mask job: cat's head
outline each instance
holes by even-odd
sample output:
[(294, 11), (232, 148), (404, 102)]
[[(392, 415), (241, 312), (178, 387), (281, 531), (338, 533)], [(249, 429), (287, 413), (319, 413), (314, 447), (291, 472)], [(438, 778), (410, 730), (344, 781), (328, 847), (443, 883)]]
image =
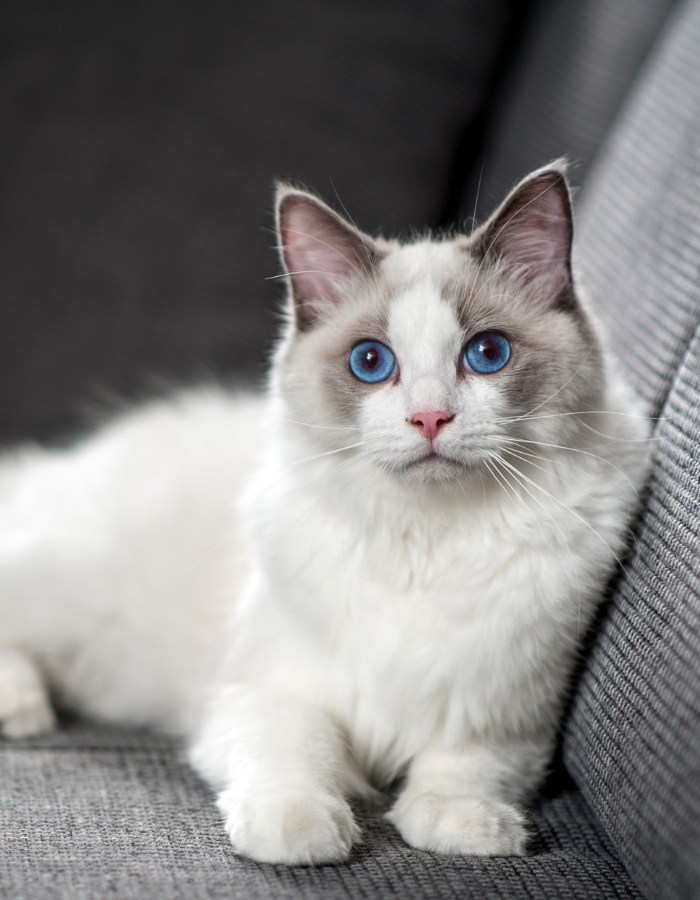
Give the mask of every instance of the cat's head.
[(529, 441), (555, 445), (569, 442), (578, 423), (575, 413), (596, 408), (603, 383), (602, 360), (594, 329), (577, 295), (571, 271), (572, 210), (563, 164), (552, 164), (521, 181), (487, 222), (469, 236), (402, 242), (371, 238), (309, 193), (282, 184), (277, 189), (277, 220), (282, 262), (289, 286), (288, 326), (274, 365), (273, 379), (288, 422), (321, 450), (365, 458), (397, 476), (425, 481), (461, 478), (486, 470), (495, 454), (528, 453)]

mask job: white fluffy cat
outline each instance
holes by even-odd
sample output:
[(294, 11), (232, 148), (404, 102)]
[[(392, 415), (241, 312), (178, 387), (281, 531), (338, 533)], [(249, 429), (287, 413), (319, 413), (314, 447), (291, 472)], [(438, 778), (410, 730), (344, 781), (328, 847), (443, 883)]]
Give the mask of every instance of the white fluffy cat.
[(287, 325), (275, 356), (268, 398), (232, 395), (219, 389), (192, 391), (127, 413), (70, 450), (25, 448), (5, 456), (0, 467), (0, 721), (5, 736), (30, 735), (54, 724), (48, 693), (73, 709), (108, 720), (151, 725), (186, 736), (196, 770), (214, 787), (235, 850), (256, 860), (293, 864), (340, 862), (359, 836), (348, 799), (406, 776), (389, 817), (409, 844), (449, 854), (506, 855), (524, 853), (528, 831), (519, 805), (536, 788), (549, 762), (576, 652), (626, 539), (626, 527), (646, 470), (645, 422), (603, 350), (597, 326), (573, 284), (570, 262), (572, 217), (563, 168), (557, 164), (530, 175), (473, 236), (399, 243), (369, 238), (308, 193), (283, 186), (278, 191), (278, 228), (289, 292)]

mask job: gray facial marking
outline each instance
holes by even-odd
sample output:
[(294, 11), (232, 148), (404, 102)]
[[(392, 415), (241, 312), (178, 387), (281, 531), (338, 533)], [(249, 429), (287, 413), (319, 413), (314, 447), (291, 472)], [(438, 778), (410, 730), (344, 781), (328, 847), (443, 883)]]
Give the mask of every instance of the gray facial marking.
[(386, 389), (387, 383), (375, 385), (362, 383), (353, 376), (349, 368), (349, 355), (355, 344), (364, 339), (374, 339), (387, 344), (387, 324), (390, 299), (384, 295), (379, 279), (375, 278), (373, 283), (365, 282), (349, 295), (331, 316), (317, 322), (313, 330), (297, 333), (290, 341), (281, 364), (282, 386), (292, 402), (301, 403), (291, 395), (293, 390), (304, 391), (307, 409), (307, 419), (313, 419), (315, 424), (351, 428), (357, 421), (358, 407), (367, 391)]

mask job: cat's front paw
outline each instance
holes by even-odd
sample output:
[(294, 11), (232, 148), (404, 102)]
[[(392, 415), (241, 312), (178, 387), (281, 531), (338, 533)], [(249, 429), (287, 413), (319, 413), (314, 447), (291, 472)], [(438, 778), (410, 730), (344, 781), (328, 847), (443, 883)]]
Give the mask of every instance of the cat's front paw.
[(238, 853), (260, 862), (291, 865), (313, 865), (342, 862), (348, 857), (353, 843), (361, 836), (349, 805), (343, 798), (325, 794), (315, 796), (301, 793), (291, 793), (257, 799), (247, 798), (243, 800), (234, 791), (226, 791), (219, 796), (218, 805), (225, 817), (225, 824), (234, 848)]
[(514, 806), (500, 801), (475, 799), (434, 793), (423, 793), (400, 798), (387, 817), (397, 828), (406, 842), (416, 848), (452, 855), (485, 856), (524, 856), (528, 835), (525, 818)]
[(0, 732), (4, 737), (19, 738), (34, 735), (50, 730), (55, 726), (55, 717), (43, 681), (32, 661), (22, 651), (4, 648), (0, 652)]

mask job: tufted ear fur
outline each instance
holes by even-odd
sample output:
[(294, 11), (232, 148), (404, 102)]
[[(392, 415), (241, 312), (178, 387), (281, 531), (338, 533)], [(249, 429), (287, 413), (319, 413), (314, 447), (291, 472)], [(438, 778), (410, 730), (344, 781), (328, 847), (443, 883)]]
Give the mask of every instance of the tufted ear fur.
[(560, 161), (534, 172), (518, 184), (492, 216), (473, 236), (470, 242), (470, 250), (477, 255), (508, 268), (526, 284), (537, 282), (541, 291), (553, 304), (572, 307), (575, 303), (571, 265), (571, 251), (573, 235), (572, 209), (565, 164)]
[(287, 276), (294, 307), (296, 323), (300, 330), (307, 330), (335, 305), (342, 302), (350, 283), (369, 275), (383, 253), (372, 238), (362, 233), (320, 200), (309, 193), (278, 183), (276, 204), (278, 237), (282, 265)]

